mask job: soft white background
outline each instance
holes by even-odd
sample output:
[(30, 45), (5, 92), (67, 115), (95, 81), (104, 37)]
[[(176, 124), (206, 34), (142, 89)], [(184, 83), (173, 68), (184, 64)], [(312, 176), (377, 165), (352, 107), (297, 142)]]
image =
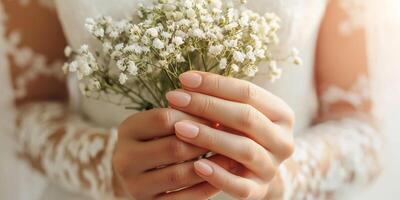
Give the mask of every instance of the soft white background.
[(373, 65), (373, 74), (378, 79), (380, 84), (374, 86), (377, 92), (379, 100), (378, 108), (382, 122), (382, 128), (385, 133), (386, 141), (383, 158), (384, 159), (383, 166), (384, 168), (382, 177), (371, 187), (357, 195), (354, 199), (359, 200), (375, 200), (379, 199), (386, 200), (396, 200), (400, 199), (400, 0), (375, 0), (375, 4), (371, 9), (371, 20), (377, 22), (369, 25), (371, 41), (375, 41), (370, 44), (370, 58)]

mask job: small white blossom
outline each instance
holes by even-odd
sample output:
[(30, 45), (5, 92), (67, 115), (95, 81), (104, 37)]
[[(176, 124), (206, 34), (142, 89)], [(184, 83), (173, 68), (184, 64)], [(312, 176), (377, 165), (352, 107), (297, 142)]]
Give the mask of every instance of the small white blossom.
[(164, 43), (159, 39), (157, 38), (155, 39), (154, 39), (152, 44), (154, 48), (159, 49), (163, 49), (165, 47)]
[(104, 33), (105, 33), (103, 28), (100, 27), (95, 29), (93, 35), (94, 33), (94, 36), (102, 38), (103, 36), (104, 38)]
[(130, 61), (128, 61), (127, 66), (127, 71), (128, 71), (130, 75), (137, 75), (138, 73), (138, 69), (135, 63), (136, 62)]
[(113, 48), (111, 42), (107, 41), (103, 43), (103, 52), (106, 53), (110, 52), (112, 49)]
[(72, 50), (70, 46), (68, 46), (64, 49), (64, 53), (66, 57), (70, 57), (72, 53)]
[(76, 72), (77, 71), (79, 66), (77, 61), (74, 61), (70, 63), (69, 66), (69, 71), (72, 72)]
[(116, 51), (120, 51), (124, 48), (124, 44), (122, 43), (120, 43), (116, 45), (115, 48)]
[(244, 62), (246, 55), (241, 52), (237, 51), (234, 51), (233, 55), (233, 59), (236, 61), (240, 63)]
[(239, 72), (239, 66), (235, 64), (233, 64), (230, 66), (233, 72)]
[(216, 56), (220, 54), (221, 54), (222, 50), (223, 52), (224, 46), (222, 45), (214, 45), (216, 46), (211, 46), (209, 49), (209, 53), (212, 55)]
[(220, 69), (222, 70), (226, 68), (227, 64), (227, 59), (226, 58), (222, 58), (219, 63), (219, 69)]
[(173, 38), (172, 42), (178, 46), (182, 45), (184, 42), (182, 38), (182, 37), (177, 36)]
[(150, 28), (146, 30), (146, 34), (150, 35), (152, 37), (158, 37), (158, 29), (153, 27), (154, 28)]
[(119, 70), (123, 71), (127, 70), (126, 69), (125, 61), (123, 60), (118, 60), (116, 63), (117, 66)]
[(85, 54), (88, 53), (89, 49), (89, 46), (85, 44), (86, 45), (82, 45), (79, 50), (80, 55), (81, 54)]
[(128, 79), (127, 75), (123, 73), (120, 73), (119, 78), (119, 83), (122, 85), (124, 85)]

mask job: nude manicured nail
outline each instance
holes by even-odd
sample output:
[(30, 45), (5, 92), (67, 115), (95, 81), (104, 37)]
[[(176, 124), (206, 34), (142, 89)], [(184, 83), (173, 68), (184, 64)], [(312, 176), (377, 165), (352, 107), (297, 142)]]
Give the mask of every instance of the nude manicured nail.
[(179, 122), (175, 124), (175, 129), (177, 134), (181, 136), (186, 138), (193, 139), (197, 137), (199, 133), (199, 128), (196, 126), (192, 124), (185, 122)]
[(201, 160), (194, 162), (194, 167), (196, 170), (197, 171), (201, 174), (205, 176), (209, 176), (212, 175), (213, 171), (213, 169), (210, 165), (205, 162)]
[(202, 82), (202, 76), (194, 72), (187, 72), (180, 75), (179, 79), (184, 86), (191, 88), (196, 88), (200, 86)]
[(171, 91), (166, 94), (166, 97), (169, 102), (175, 106), (180, 107), (185, 107), (189, 105), (191, 100), (191, 96), (188, 94), (184, 92), (178, 91)]

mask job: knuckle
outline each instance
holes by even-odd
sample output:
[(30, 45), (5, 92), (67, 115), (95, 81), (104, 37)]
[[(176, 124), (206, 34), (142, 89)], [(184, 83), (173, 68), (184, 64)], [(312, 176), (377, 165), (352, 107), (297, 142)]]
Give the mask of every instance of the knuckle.
[(171, 109), (159, 109), (155, 111), (155, 121), (159, 124), (160, 124), (162, 128), (169, 129), (174, 126), (173, 125), (172, 116), (173, 114)]
[(199, 109), (200, 109), (199, 112), (202, 115), (206, 115), (212, 111), (214, 107), (214, 103), (212, 99), (209, 97), (204, 97), (202, 103), (202, 104)]
[(247, 82), (244, 83), (240, 90), (240, 94), (243, 101), (247, 102), (251, 101), (255, 99), (257, 99), (258, 94), (258, 90), (257, 90), (256, 86), (251, 83)]
[(257, 119), (256, 111), (255, 110), (251, 105), (247, 104), (245, 104), (241, 110), (240, 118), (239, 123), (242, 127), (248, 128), (252, 128), (253, 127), (255, 122)]
[(282, 147), (281, 152), (281, 156), (283, 159), (287, 159), (288, 158), (294, 153), (295, 149), (294, 139), (292, 138), (288, 139), (286, 139), (283, 143), (282, 141), (281, 149)]
[(244, 200), (250, 199), (251, 193), (251, 189), (248, 187), (245, 187), (241, 188), (239, 191), (238, 189), (238, 194), (237, 194), (239, 199)]
[(243, 150), (242, 157), (243, 161), (247, 163), (255, 163), (258, 159), (258, 155), (257, 151), (251, 141), (250, 140), (252, 139), (246, 139), (246, 141), (243, 146)]
[(173, 185), (177, 185), (183, 182), (186, 176), (185, 170), (181, 167), (176, 167), (176, 169), (171, 172), (168, 176), (167, 179), (169, 180), (167, 180), (169, 184)]
[(169, 145), (171, 147), (169, 147), (171, 154), (172, 157), (178, 161), (185, 161), (186, 157), (186, 144), (183, 142), (177, 139), (172, 139)]

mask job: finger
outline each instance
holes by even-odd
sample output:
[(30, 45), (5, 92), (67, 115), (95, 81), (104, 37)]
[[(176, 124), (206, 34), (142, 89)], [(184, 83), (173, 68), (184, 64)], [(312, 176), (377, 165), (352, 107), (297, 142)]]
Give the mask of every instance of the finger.
[(240, 163), (253, 172), (264, 179), (268, 180), (272, 179), (275, 173), (276, 162), (271, 154), (261, 146), (249, 138), (243, 136), (232, 134), (190, 121), (182, 121), (175, 124), (177, 136), (184, 141), (197, 146), (208, 149), (216, 153), (221, 154)]
[(293, 123), (293, 112), (285, 102), (276, 96), (264, 89), (254, 84), (247, 81), (205, 72), (191, 71), (182, 74), (179, 78), (184, 88), (185, 89), (214, 96), (228, 100), (240, 102), (251, 105), (259, 110), (274, 122), (285, 121), (283, 122)]
[(205, 159), (197, 161), (194, 165), (196, 173), (205, 180), (215, 187), (220, 189), (225, 192), (239, 199), (256, 199), (252, 196), (254, 196), (253, 191), (257, 188), (257, 184), (251, 180), (233, 174), (229, 172), (215, 163)]
[(143, 189), (149, 194), (154, 196), (167, 191), (173, 191), (190, 186), (192, 186), (205, 181), (197, 175), (194, 171), (193, 164), (195, 162), (187, 162), (183, 163), (174, 165), (168, 167), (147, 172), (141, 175), (134, 180), (131, 187), (133, 190), (135, 186), (139, 185)]
[(201, 183), (199, 184), (194, 186), (180, 191), (167, 194), (164, 194), (157, 197), (156, 200), (189, 200), (187, 199), (194, 200), (203, 200), (211, 198), (220, 192), (221, 191), (208, 183)]
[(135, 149), (140, 149), (141, 152), (138, 153), (138, 155), (152, 155), (152, 159), (144, 159), (140, 165), (146, 170), (152, 169), (158, 167), (172, 164), (179, 163), (197, 158), (202, 155), (205, 155), (209, 150), (204, 149), (184, 142), (180, 140), (174, 135), (173, 136), (169, 136), (155, 140), (148, 141), (143, 143), (138, 143), (143, 147), (135, 147)]
[(182, 112), (174, 109), (162, 108), (164, 109), (155, 109), (144, 112), (139, 113), (130, 117), (124, 122), (121, 125), (119, 129), (120, 137), (124, 137), (131, 138), (138, 140), (148, 140), (160, 137), (171, 135), (174, 133), (174, 124), (178, 121), (185, 119), (189, 119), (200, 122), (206, 123), (205, 121)]
[(291, 138), (289, 134), (277, 134), (285, 131), (280, 126), (273, 123), (265, 116), (253, 107), (249, 105), (230, 101), (198, 93), (181, 90), (178, 90), (167, 93), (167, 98), (172, 106), (177, 109), (208, 120), (220, 123), (224, 126), (232, 128), (246, 135), (264, 147), (269, 149), (272, 153), (281, 154), (279, 153), (290, 154), (286, 148), (292, 147), (289, 138)]
[[(187, 162), (170, 166), (164, 168), (146, 172), (141, 175), (131, 182), (128, 187), (134, 190), (139, 188), (137, 188), (138, 185), (141, 189), (145, 189), (147, 194), (154, 195), (161, 194), (167, 191), (173, 191), (195, 185), (205, 181), (197, 175), (194, 170), (193, 166), (194, 162)], [(232, 160), (225, 157), (219, 155), (215, 155), (210, 158), (209, 159), (217, 163), (222, 167), (228, 170), (233, 170), (239, 167), (240, 165)]]

